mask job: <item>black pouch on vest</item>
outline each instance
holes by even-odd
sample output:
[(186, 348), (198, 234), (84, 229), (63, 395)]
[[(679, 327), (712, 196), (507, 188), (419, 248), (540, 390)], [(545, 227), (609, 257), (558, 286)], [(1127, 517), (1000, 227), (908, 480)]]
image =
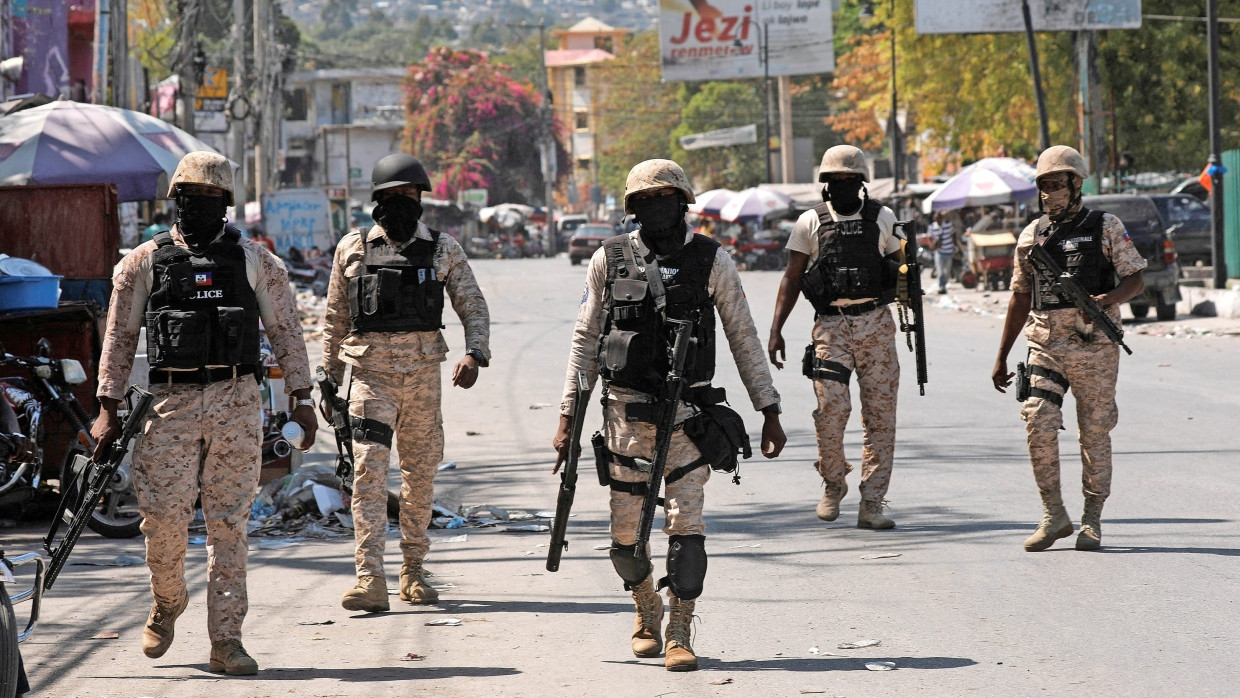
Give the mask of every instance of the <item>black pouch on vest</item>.
[(611, 453), (606, 446), (605, 437), (601, 431), (596, 431), (591, 438), (591, 442), (595, 456), (596, 468), (600, 486), (609, 486), (611, 481), (610, 474)]
[(232, 366), (242, 363), (242, 349), (245, 320), (245, 312), (243, 308), (237, 307), (218, 307), (217, 312), (217, 323), (211, 335), (211, 363), (215, 364)]
[(625, 418), (627, 422), (641, 422), (657, 424), (662, 412), (662, 407), (661, 403), (639, 402), (633, 402), (624, 404)]
[(734, 472), (738, 466), (738, 454), (747, 459), (753, 456), (749, 437), (742, 418), (737, 412), (725, 405), (712, 405), (702, 408), (701, 412), (685, 422), (684, 429), (685, 433), (699, 450), (703, 457), (713, 470), (721, 472)]
[(167, 289), (170, 299), (181, 300), (191, 298), (195, 295), (196, 289), (193, 281), (194, 277), (193, 266), (190, 261), (169, 264), (166, 269), (163, 286)]
[(632, 354), (640, 343), (638, 332), (617, 330), (612, 330), (604, 340), (602, 354), (600, 358), (604, 368), (614, 374), (623, 371), (628, 365)]
[(350, 284), (356, 284), (357, 290), (355, 296), (359, 305), (357, 315), (372, 315), (379, 311), (379, 277), (374, 274), (365, 274), (350, 280)]
[(211, 331), (207, 314), (197, 311), (164, 310), (147, 312), (148, 348), (151, 364), (172, 368), (198, 368), (207, 364), (211, 345), (210, 338)]
[(398, 269), (385, 268), (377, 270), (377, 283), (378, 295), (380, 300), (389, 302), (397, 300), (400, 296), (401, 290), (402, 272)]
[(820, 308), (829, 305), (835, 298), (828, 291), (824, 275), (816, 268), (803, 276), (801, 285), (802, 293), (814, 308)]

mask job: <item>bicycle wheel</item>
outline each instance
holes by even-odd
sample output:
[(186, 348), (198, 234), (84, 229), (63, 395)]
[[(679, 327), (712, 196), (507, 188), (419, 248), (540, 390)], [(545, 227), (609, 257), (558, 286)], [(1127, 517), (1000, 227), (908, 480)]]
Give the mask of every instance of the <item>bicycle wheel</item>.
[(18, 634), (17, 623), (12, 604), (3, 581), (0, 581), (0, 698), (15, 698), (19, 678), (18, 671)]

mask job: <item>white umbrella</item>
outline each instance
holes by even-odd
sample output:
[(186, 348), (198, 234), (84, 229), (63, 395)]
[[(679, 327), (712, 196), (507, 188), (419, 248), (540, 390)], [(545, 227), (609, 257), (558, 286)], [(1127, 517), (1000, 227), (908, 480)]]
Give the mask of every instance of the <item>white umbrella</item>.
[(1012, 158), (984, 158), (964, 168), (941, 186), (922, 202), (922, 211), (928, 214), (934, 211), (957, 209), (967, 207), (1010, 203), (1032, 199), (1038, 194), (1034, 182), (1036, 170), (1023, 162)]
[(505, 228), (517, 226), (524, 222), (528, 217), (534, 213), (534, 208), (526, 205), (506, 203), (480, 209), (478, 213), (479, 220), (484, 223), (493, 221), (498, 225)]
[(730, 222), (759, 222), (767, 218), (782, 215), (791, 210), (791, 198), (784, 194), (770, 189), (750, 188), (738, 192), (721, 210), (719, 215), (720, 219)]
[(721, 210), (737, 193), (727, 189), (714, 189), (695, 196), (696, 202), (688, 205), (689, 212), (708, 218), (718, 218)]

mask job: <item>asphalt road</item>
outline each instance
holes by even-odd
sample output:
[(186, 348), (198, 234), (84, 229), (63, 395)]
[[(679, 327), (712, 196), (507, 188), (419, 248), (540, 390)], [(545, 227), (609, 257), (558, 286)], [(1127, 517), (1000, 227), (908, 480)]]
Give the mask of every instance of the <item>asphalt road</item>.
[[(22, 649), (39, 696), (690, 696), (901, 695), (1092, 696), (1235, 695), (1240, 678), (1238, 531), (1240, 487), (1235, 337), (1196, 334), (1190, 319), (1167, 338), (1168, 324), (1128, 326), (1133, 355), (1122, 358), (1113, 494), (1104, 513), (1104, 550), (1076, 553), (1069, 538), (1044, 554), (1025, 553), (1020, 544), (1041, 517), (1015, 400), (988, 385), (1006, 296), (954, 290), (948, 297), (928, 296), (929, 385), (919, 398), (910, 355), (902, 346), (900, 425), (889, 512), (899, 526), (884, 532), (856, 530), (856, 473), (839, 521), (826, 525), (813, 516), (821, 485), (813, 469), (812, 391), (795, 361), (809, 337), (810, 315), (802, 302), (787, 327), (792, 367), (777, 374), (789, 444), (780, 459), (747, 461), (740, 487), (718, 475), (707, 491), (709, 573), (695, 629), (702, 671), (672, 675), (656, 660), (634, 660), (628, 648), (633, 608), (601, 549), (608, 542), (605, 494), (584, 470), (561, 572), (544, 571), (546, 533), (506, 533), (498, 529), (437, 531), (428, 566), (444, 589), (439, 607), (413, 608), (393, 599), (393, 613), (369, 616), (343, 611), (338, 598), (353, 582), (352, 540), (312, 541), (276, 550), (251, 547), (246, 645), (263, 669), (256, 679), (223, 678), (206, 672), (205, 549), (192, 546), (187, 574), (193, 596), (170, 652), (158, 661), (143, 657), (138, 641), (150, 600), (144, 567), (69, 566), (47, 598), (38, 631)], [(534, 512), (555, 508), (550, 445), (584, 269), (556, 260), (477, 261), (475, 268), (492, 307), (494, 360), (473, 390), (445, 389), (446, 458), (458, 465), (439, 474), (436, 493), (450, 501)], [(75, 562), (107, 562), (122, 553), (142, 555), (142, 540), (109, 541), (87, 533), (75, 553)], [(755, 271), (743, 277), (765, 339), (779, 274)], [(1075, 520), (1080, 518), (1079, 462), (1070, 427), (1063, 437), (1065, 498)], [(5, 550), (35, 549), (40, 529), (4, 530)], [(719, 383), (738, 398), (745, 393), (721, 348)], [(861, 436), (856, 408), (845, 442), (850, 459), (859, 461)], [(330, 462), (328, 435), (322, 431), (309, 461)], [(388, 571), (393, 594), (400, 553), (389, 535)], [(463, 346), (458, 323), (446, 330), (456, 360)], [(840, 643), (874, 639), (882, 644), (855, 650), (837, 649)], [(739, 400), (754, 437), (761, 420)], [(426, 626), (427, 620), (461, 618), (458, 627)], [(894, 662), (895, 671), (866, 670), (875, 661)], [(598, 425), (596, 402), (587, 423)]]

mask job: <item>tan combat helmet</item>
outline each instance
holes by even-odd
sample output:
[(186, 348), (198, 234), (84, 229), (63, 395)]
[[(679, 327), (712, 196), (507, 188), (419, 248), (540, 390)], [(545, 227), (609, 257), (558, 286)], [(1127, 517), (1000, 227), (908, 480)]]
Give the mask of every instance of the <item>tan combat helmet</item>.
[(819, 181), (826, 182), (829, 174), (853, 174), (860, 175), (863, 182), (869, 182), (869, 172), (864, 153), (859, 148), (849, 145), (836, 145), (825, 151), (820, 164)]
[(1036, 179), (1040, 179), (1044, 176), (1060, 172), (1070, 172), (1083, 179), (1088, 178), (1089, 173), (1082, 155), (1074, 148), (1063, 145), (1055, 145), (1042, 152), (1038, 158), (1036, 170)]
[(643, 191), (671, 187), (677, 189), (685, 195), (687, 204), (695, 203), (695, 198), (687, 176), (681, 167), (672, 160), (662, 159), (651, 159), (640, 163), (633, 167), (627, 178), (624, 199), (624, 207), (627, 212), (631, 212), (630, 199), (633, 194)]
[(226, 205), (234, 205), (233, 190), (233, 177), (231, 165), (228, 159), (219, 154), (207, 151), (194, 151), (185, 155), (180, 162), (171, 180), (167, 196), (175, 199), (178, 186), (183, 183), (192, 183), (223, 189)]

